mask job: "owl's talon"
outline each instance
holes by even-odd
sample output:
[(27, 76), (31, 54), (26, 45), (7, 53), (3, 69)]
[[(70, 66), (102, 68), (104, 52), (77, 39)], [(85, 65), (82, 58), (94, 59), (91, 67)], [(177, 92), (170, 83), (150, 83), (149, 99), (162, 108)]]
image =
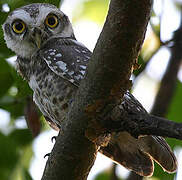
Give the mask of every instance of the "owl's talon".
[(49, 157), (51, 153), (48, 153), (44, 155), (44, 158)]
[(53, 136), (51, 139), (52, 144), (54, 141), (55, 140), (56, 141), (57, 136)]

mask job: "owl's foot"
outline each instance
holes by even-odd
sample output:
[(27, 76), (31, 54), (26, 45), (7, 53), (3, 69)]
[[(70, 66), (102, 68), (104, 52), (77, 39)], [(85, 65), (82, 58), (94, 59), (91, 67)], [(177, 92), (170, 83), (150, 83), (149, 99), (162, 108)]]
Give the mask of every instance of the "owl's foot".
[(55, 140), (56, 141), (57, 136), (53, 136), (51, 139), (52, 144)]
[(51, 153), (48, 153), (44, 155), (44, 158), (49, 157)]

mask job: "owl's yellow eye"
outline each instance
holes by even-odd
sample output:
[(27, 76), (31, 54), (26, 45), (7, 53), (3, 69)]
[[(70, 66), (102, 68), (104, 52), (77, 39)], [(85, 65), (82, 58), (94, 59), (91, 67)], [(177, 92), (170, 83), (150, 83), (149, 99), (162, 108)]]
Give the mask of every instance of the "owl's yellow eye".
[(26, 27), (26, 26), (24, 22), (20, 20), (17, 20), (13, 22), (12, 27), (13, 31), (18, 34), (19, 34), (23, 33)]
[(49, 15), (48, 15), (45, 21), (45, 23), (47, 26), (51, 28), (55, 28), (58, 24), (58, 19), (56, 15), (52, 14), (51, 14)]

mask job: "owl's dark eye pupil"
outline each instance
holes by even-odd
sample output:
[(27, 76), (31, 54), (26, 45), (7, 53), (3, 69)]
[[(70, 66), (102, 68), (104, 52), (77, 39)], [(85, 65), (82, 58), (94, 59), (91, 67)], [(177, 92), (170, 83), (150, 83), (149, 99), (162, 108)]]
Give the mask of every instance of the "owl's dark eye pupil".
[(23, 27), (22, 23), (17, 22), (15, 25), (15, 28), (19, 31), (20, 31), (24, 28)]
[(45, 23), (48, 27), (52, 29), (57, 27), (58, 23), (58, 19), (56, 15), (51, 14), (49, 15), (48, 15), (45, 21)]
[(54, 17), (49, 17), (48, 19), (48, 23), (49, 25), (53, 25), (57, 22), (56, 21)]
[(19, 34), (23, 33), (26, 27), (26, 26), (24, 22), (20, 20), (17, 20), (13, 22), (12, 27), (13, 31), (18, 34)]

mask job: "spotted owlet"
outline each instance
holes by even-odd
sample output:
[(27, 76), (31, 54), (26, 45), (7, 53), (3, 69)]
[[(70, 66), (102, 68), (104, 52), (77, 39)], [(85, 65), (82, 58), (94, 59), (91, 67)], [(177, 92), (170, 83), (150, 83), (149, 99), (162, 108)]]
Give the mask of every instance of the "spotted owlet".
[[(3, 25), (4, 37), (8, 47), (16, 53), (17, 57), (17, 70), (29, 84), (34, 93), (33, 98), (45, 118), (54, 129), (61, 129), (61, 123), (65, 120), (69, 109), (79, 86), (80, 82), (84, 77), (88, 62), (92, 54), (84, 45), (76, 40), (71, 23), (66, 15), (53, 5), (47, 4), (35, 3), (17, 9), (10, 13), (7, 19)], [(176, 158), (168, 145), (163, 138), (154, 136), (146, 136), (136, 139), (126, 132), (122, 132), (118, 133), (113, 133), (111, 139), (106, 147), (101, 147), (99, 151), (121, 165), (143, 176), (150, 176), (153, 172), (153, 160), (160, 164), (165, 171), (170, 172), (174, 172), (177, 167)], [(122, 103), (125, 104), (131, 105), (135, 104), (143, 108), (139, 102), (128, 92), (126, 92)]]

